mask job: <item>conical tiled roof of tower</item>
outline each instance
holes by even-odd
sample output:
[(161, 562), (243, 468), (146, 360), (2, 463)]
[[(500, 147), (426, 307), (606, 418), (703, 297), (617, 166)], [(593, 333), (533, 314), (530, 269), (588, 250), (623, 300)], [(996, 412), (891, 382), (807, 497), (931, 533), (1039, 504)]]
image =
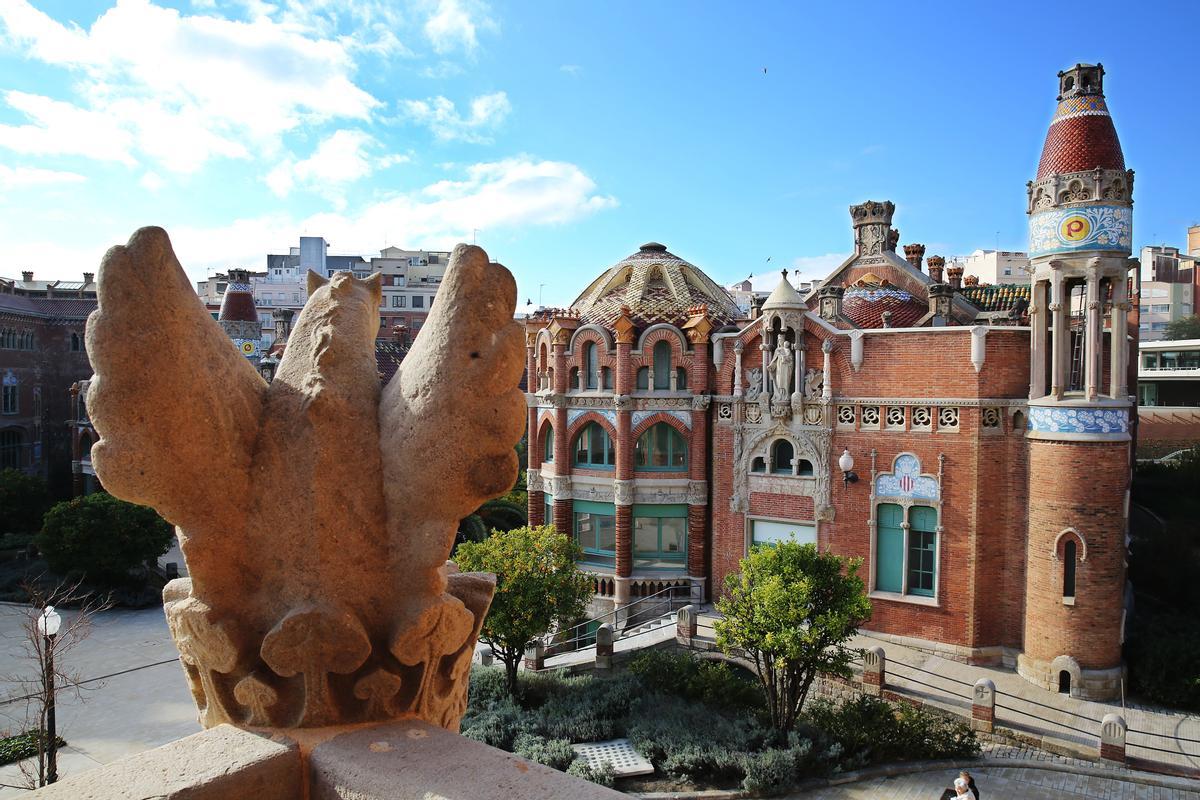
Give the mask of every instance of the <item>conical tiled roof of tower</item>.
[(628, 307), (633, 323), (640, 327), (661, 323), (680, 326), (689, 318), (689, 310), (699, 305), (707, 306), (708, 315), (717, 327), (731, 322), (741, 315), (732, 297), (700, 269), (668, 251), (665, 246), (656, 242), (649, 242), (608, 269), (587, 287), (571, 305), (583, 324), (596, 324), (608, 328), (622, 313), (622, 307)]
[(238, 321), (253, 322), (258, 320), (251, 284), (247, 272), (231, 271), (225, 293), (223, 297), (218, 318), (221, 321)]
[[(1121, 170), (1125, 168), (1122, 149), (1098, 79), (1094, 86), (1074, 86), (1060, 95), (1058, 105), (1047, 134), (1037, 172), (1037, 180), (1053, 175), (1090, 170), (1095, 168)], [(1092, 66), (1078, 64), (1074, 71)]]

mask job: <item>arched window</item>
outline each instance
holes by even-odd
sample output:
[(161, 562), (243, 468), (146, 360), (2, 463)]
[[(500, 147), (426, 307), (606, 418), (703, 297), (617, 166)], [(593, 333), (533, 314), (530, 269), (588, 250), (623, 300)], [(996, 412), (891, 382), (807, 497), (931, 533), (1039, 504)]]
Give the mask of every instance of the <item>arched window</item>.
[(601, 469), (611, 469), (615, 464), (615, 454), (612, 441), (606, 430), (597, 423), (591, 422), (586, 425), (576, 439), (574, 463), (579, 466)]
[(794, 457), (794, 450), (792, 444), (786, 440), (780, 439), (772, 443), (771, 454), (772, 473), (777, 474), (793, 474), (792, 461)]
[(549, 463), (553, 462), (554, 448), (554, 430), (551, 425), (547, 425), (544, 434), (544, 440), (543, 463)]
[(635, 446), (634, 462), (637, 469), (654, 470), (678, 470), (687, 468), (687, 445), (685, 439), (677, 430), (667, 423), (657, 423), (642, 434), (638, 439)]
[(1077, 550), (1077, 543), (1072, 539), (1068, 539), (1065, 543), (1063, 557), (1063, 594), (1064, 598), (1074, 598), (1075, 594)]
[(598, 388), (598, 378), (599, 372), (597, 350), (597, 345), (593, 342), (587, 342), (584, 350), (585, 362), (586, 389), (594, 389)]
[(671, 348), (668, 342), (660, 340), (654, 345), (653, 354), (654, 390), (664, 390), (670, 388), (671, 357)]
[(682, 390), (687, 388), (687, 371), (685, 367), (679, 367), (675, 369), (677, 374), (676, 389)]
[(796, 474), (803, 476), (812, 476), (814, 473), (814, 469), (812, 463), (806, 459), (796, 459)]
[(636, 377), (636, 388), (639, 390), (649, 390), (649, 369), (646, 367), (642, 367), (637, 370)]
[(569, 372), (569, 384), (568, 388), (571, 390), (576, 390), (580, 388), (579, 373), (579, 369), (576, 367), (572, 367)]
[(751, 468), (751, 472), (758, 473), (766, 473), (766, 462), (764, 458), (760, 456), (753, 459)]

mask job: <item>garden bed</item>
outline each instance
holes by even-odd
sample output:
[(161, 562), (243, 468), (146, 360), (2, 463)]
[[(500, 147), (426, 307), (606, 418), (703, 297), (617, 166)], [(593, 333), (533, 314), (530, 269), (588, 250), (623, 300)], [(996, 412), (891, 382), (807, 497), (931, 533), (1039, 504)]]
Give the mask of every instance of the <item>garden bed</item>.
[[(17, 735), (0, 738), (0, 765), (5, 765), (38, 755), (38, 747), (39, 731), (28, 731)], [(56, 737), (57, 747), (61, 748), (66, 745), (66, 741), (60, 737)], [(48, 738), (44, 738), (44, 748), (48, 746), (49, 742)]]
[(626, 737), (655, 767), (655, 775), (616, 780), (616, 788), (626, 791), (685, 791), (709, 789), (741, 789), (763, 796), (784, 792), (800, 782), (881, 763), (942, 758), (973, 758), (979, 754), (979, 742), (965, 723), (938, 713), (863, 696), (836, 705), (811, 700), (795, 730), (784, 736), (770, 728), (756, 678), (727, 664), (700, 660), (688, 652), (654, 650), (638, 654), (621, 673), (568, 676), (558, 673), (522, 673), (516, 698), (508, 696), (503, 669), (476, 667), (472, 672), (468, 706), (461, 734), (544, 764), (612, 786), (611, 774), (590, 774), (576, 758), (570, 744)]

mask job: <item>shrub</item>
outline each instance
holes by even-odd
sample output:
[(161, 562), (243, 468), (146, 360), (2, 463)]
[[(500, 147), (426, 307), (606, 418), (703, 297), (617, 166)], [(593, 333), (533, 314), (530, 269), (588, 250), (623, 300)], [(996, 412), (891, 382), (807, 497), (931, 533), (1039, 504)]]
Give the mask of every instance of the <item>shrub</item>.
[(570, 743), (563, 739), (550, 739), (529, 733), (520, 733), (513, 742), (513, 752), (517, 755), (537, 763), (562, 771), (567, 769), (576, 758), (576, 754)]
[(494, 701), (482, 708), (474, 708), (470, 704), (462, 719), (460, 731), (463, 736), (503, 750), (512, 751), (513, 745), (518, 736), (526, 730), (523, 710), (508, 696)]
[(791, 751), (772, 748), (746, 759), (743, 788), (757, 795), (767, 796), (782, 793), (797, 783), (796, 759)]
[(1152, 617), (1141, 614), (1134, 617), (1132, 634), (1126, 648), (1132, 690), (1144, 698), (1173, 707), (1195, 710), (1200, 710), (1200, 625), (1193, 618), (1175, 614), (1166, 614)]
[(720, 781), (740, 781), (743, 776), (743, 764), (739, 753), (760, 749), (773, 733), (749, 716), (732, 718), (699, 704), (668, 696), (648, 694), (638, 707), (640, 713), (628, 726), (627, 735), (635, 749), (661, 769), (677, 777), (695, 780)]
[(108, 587), (125, 586), (132, 582), (131, 570), (156, 559), (168, 550), (173, 538), (173, 529), (153, 509), (123, 501), (104, 493), (98, 493), (57, 504), (46, 514), (43, 529), (35, 541), (52, 570), (63, 575), (83, 574), (89, 582)]
[(551, 694), (544, 704), (534, 712), (531, 723), (538, 732), (547, 737), (565, 739), (571, 742), (581, 742), (611, 739), (625, 735), (635, 701), (645, 693), (634, 676), (622, 674), (609, 678), (585, 676), (564, 680), (571, 690)]
[(742, 780), (745, 774), (745, 757), (743, 753), (712, 743), (707, 744), (690, 744), (670, 751), (655, 765), (674, 778), (695, 782), (706, 781), (725, 783)]
[(838, 707), (823, 701), (813, 703), (807, 711), (810, 722), (841, 745), (844, 765), (854, 767), (881, 762), (945, 758), (969, 758), (979, 755), (980, 746), (975, 734), (965, 722), (927, 709), (901, 704), (897, 706), (875, 697), (863, 695), (845, 701)]
[(730, 711), (759, 711), (764, 709), (761, 690), (756, 681), (727, 663), (702, 659), (689, 652), (655, 649), (643, 651), (629, 662), (628, 671), (639, 677), (643, 685), (650, 690), (678, 696)]
[(41, 528), (43, 517), (50, 505), (50, 495), (45, 481), (40, 477), (26, 474), (18, 469), (0, 469), (0, 534), (34, 534)]
[[(0, 739), (0, 765), (9, 764), (38, 755), (38, 747), (39, 731), (32, 730), (24, 733)], [(68, 743), (60, 737), (56, 737), (57, 747), (62, 748)], [(43, 732), (43, 750), (49, 746), (49, 739)]]
[(578, 759), (570, 764), (566, 771), (570, 775), (610, 788), (615, 784), (615, 774), (611, 764), (606, 761), (596, 768), (592, 768), (586, 760)]

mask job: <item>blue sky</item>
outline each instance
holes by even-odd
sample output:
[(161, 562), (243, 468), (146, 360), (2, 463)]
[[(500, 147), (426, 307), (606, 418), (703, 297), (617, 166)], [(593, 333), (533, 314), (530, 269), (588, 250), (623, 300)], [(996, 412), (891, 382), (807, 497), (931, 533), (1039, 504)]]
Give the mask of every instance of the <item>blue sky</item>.
[(472, 236), (516, 273), (524, 297), (565, 305), (602, 269), (653, 238), (725, 283), (786, 266), (821, 276), (852, 247), (847, 205), (867, 199), (893, 200), (902, 242), (921, 241), (942, 255), (1026, 247), (1024, 183), (1033, 177), (1057, 90), (1056, 72), (1078, 61), (1104, 62), (1108, 98), (1129, 165), (1136, 170), (1135, 243), (1182, 243), (1187, 225), (1200, 221), (1196, 68), (1185, 35), (1200, 26), (1200, 3), (853, 4), (662, 2), (523, 2), (332, 0), (52, 1), (0, 0), (0, 230), (7, 252), (0, 276), (33, 268), (39, 276), (76, 277), (140, 225), (163, 224), (192, 276), (237, 265), (261, 269), (265, 252), (282, 252), (302, 235), (325, 235), (335, 252), (370, 254), (387, 244), (441, 249)]

